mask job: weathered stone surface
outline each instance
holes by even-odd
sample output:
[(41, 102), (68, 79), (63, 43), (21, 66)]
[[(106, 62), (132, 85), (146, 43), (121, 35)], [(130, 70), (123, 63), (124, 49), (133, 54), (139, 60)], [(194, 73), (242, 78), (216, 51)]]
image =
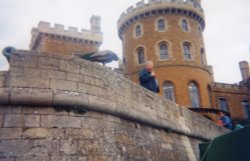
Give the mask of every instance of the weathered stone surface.
[(69, 80), (77, 82), (82, 82), (82, 75), (81, 74), (71, 73), (67, 73), (67, 80)]
[(80, 73), (80, 65), (76, 63), (70, 61), (60, 60), (60, 65), (59, 69), (62, 71), (70, 72), (75, 73)]
[(0, 128), (0, 140), (13, 139), (19, 139), (21, 138), (22, 130), (21, 128)]
[(56, 89), (64, 90), (73, 91), (77, 91), (77, 83), (73, 81), (62, 80), (56, 79), (51, 79), (50, 82), (50, 88), (57, 90)]
[(48, 89), (44, 89), (26, 88), (14, 88), (11, 90), (11, 94), (10, 101), (12, 104), (26, 104), (27, 100), (29, 100), (28, 106), (29, 105), (52, 105), (52, 98), (53, 100), (52, 94), (52, 90)]
[(24, 127), (39, 127), (40, 125), (40, 116), (38, 115), (24, 115)]
[(66, 79), (66, 75), (65, 72), (58, 71), (54, 70), (41, 70), (41, 78), (48, 78), (46, 79), (50, 78), (65, 79)]
[(88, 98), (86, 94), (77, 92), (73, 92), (58, 90), (57, 89), (54, 93), (54, 104), (57, 105), (72, 106), (78, 108), (82, 108), (87, 107), (89, 103), (88, 102)]
[(23, 115), (19, 114), (5, 114), (4, 118), (4, 122), (3, 127), (23, 127), (24, 123), (24, 120)]
[(70, 139), (66, 140), (61, 140), (60, 143), (60, 151), (67, 155), (77, 154), (77, 141), (75, 140)]
[(9, 103), (9, 90), (5, 89), (7, 88), (1, 88), (0, 86), (0, 96), (1, 100), (0, 98), (0, 104), (5, 104)]
[(41, 57), (37, 60), (39, 60), (39, 68), (44, 69), (58, 70), (59, 68), (59, 61), (60, 60), (51, 58), (45, 57)]
[(42, 116), (41, 119), (41, 127), (50, 127), (67, 128), (80, 128), (81, 126), (81, 120), (77, 117), (70, 116), (64, 117), (66, 116), (60, 116), (49, 115), (45, 116)]
[(0, 87), (4, 87), (5, 83), (4, 85), (5, 77), (4, 76), (0, 76)]

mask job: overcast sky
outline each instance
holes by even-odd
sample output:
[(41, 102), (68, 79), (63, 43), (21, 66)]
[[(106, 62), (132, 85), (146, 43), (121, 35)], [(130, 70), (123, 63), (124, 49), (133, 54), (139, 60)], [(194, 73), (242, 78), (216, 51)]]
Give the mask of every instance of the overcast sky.
[[(0, 0), (0, 50), (7, 46), (13, 46), (18, 49), (23, 49), (28, 50), (31, 37), (30, 30), (31, 32), (32, 27), (37, 27), (39, 21), (45, 21), (50, 22), (52, 26), (56, 23), (65, 25), (65, 27), (72, 26), (81, 29), (90, 29), (90, 25), (89, 20), (92, 15), (98, 15), (102, 18), (101, 23), (102, 31), (104, 35), (104, 41), (100, 48), (101, 49), (109, 49), (115, 51), (121, 58), (122, 50), (121, 42), (117, 34), (117, 21), (121, 13), (126, 10), (129, 6), (134, 5), (139, 1), (137, 0), (53, 0)], [(238, 63), (243, 60), (250, 61), (250, 54), (249, 50), (250, 40), (250, 0), (203, 0), (202, 4), (205, 14), (206, 27), (204, 33), (206, 53), (208, 64), (214, 66), (215, 82), (232, 83), (238, 83), (241, 79)], [(0, 53), (0, 70), (7, 70), (8, 67), (6, 59)]]

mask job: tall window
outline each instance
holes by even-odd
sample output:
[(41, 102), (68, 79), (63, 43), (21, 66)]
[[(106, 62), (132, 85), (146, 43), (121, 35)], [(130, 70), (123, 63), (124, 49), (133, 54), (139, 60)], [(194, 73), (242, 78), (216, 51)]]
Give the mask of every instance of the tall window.
[(161, 61), (163, 59), (169, 59), (169, 54), (168, 47), (166, 43), (162, 43), (159, 45), (160, 57)]
[(159, 19), (157, 23), (158, 32), (159, 31), (165, 31), (165, 23), (164, 19)]
[(137, 51), (138, 60), (138, 64), (144, 64), (145, 63), (145, 59), (144, 50), (143, 48), (138, 48)]
[(205, 56), (204, 49), (202, 48), (200, 49), (201, 61), (202, 65), (206, 65)]
[(250, 105), (248, 100), (242, 100), (242, 105), (244, 110), (245, 116), (245, 118), (250, 119)]
[(188, 89), (189, 87), (189, 94), (191, 102), (192, 107), (199, 107), (200, 105), (199, 100), (200, 100), (198, 87), (197, 86), (194, 82), (192, 82), (190, 83)]
[(137, 37), (141, 36), (142, 32), (141, 34), (142, 30), (141, 32), (141, 25), (137, 25), (135, 28), (135, 33), (136, 37)]
[(220, 109), (224, 111), (229, 112), (229, 105), (227, 99), (223, 98), (219, 98), (219, 101)]
[(187, 32), (188, 30), (188, 25), (187, 20), (183, 19), (181, 23), (182, 31)]
[(165, 98), (171, 101), (175, 102), (174, 90), (174, 86), (172, 82), (168, 81), (167, 81), (163, 83), (163, 92), (164, 98)]
[(191, 47), (190, 43), (185, 42), (184, 44), (183, 42), (183, 55), (185, 60), (191, 60)]

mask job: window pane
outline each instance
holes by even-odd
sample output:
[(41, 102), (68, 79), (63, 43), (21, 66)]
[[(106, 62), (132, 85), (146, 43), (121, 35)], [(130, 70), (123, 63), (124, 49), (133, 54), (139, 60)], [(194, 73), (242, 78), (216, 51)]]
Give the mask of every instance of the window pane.
[(248, 119), (250, 119), (250, 108), (249, 101), (247, 100), (243, 100), (242, 102), (243, 110), (244, 108), (245, 117)]
[(135, 30), (136, 34), (136, 38), (137, 37), (141, 36), (141, 26), (139, 25), (137, 25), (135, 29), (136, 31)]
[(174, 87), (172, 82), (165, 82), (163, 85), (163, 90), (164, 98), (165, 98), (174, 102), (175, 102), (174, 91)]
[(194, 83), (190, 83), (189, 86), (189, 93), (192, 106), (193, 107), (199, 107), (200, 106), (199, 99), (199, 93), (197, 85)]
[(169, 59), (168, 48), (169, 47), (165, 44), (161, 44), (160, 47), (160, 59)]
[(158, 31), (164, 31), (165, 29), (165, 21), (163, 19), (159, 19), (161, 20), (158, 20), (158, 25), (157, 23), (158, 27)]
[(188, 31), (188, 24), (186, 20), (182, 20), (182, 30), (186, 32)]
[(220, 109), (224, 111), (229, 112), (229, 106), (227, 100), (223, 98), (219, 98)]
[(202, 65), (206, 65), (205, 57), (204, 50), (202, 47), (200, 51), (201, 57), (201, 61)]
[(191, 60), (191, 58), (190, 45), (188, 43), (184, 43), (183, 46), (183, 50), (184, 54), (183, 52), (184, 58), (186, 60)]
[(138, 59), (138, 63), (140, 64), (144, 64), (145, 62), (144, 50), (141, 48), (140, 47), (137, 51)]

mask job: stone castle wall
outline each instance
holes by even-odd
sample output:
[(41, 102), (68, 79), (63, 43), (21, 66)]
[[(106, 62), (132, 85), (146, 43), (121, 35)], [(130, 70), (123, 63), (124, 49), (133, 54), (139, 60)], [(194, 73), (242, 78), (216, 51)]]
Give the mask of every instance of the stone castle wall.
[(10, 69), (6, 72), (0, 72), (0, 137), (1, 141), (0, 148), (0, 159), (5, 160), (75, 160), (91, 161), (146, 160), (193, 161), (198, 159), (198, 143), (211, 139), (226, 132), (226, 130), (216, 125), (199, 115), (190, 111), (185, 108), (171, 102), (167, 101), (161, 97), (141, 87), (103, 66), (76, 58), (26, 51), (17, 50), (10, 58)]

